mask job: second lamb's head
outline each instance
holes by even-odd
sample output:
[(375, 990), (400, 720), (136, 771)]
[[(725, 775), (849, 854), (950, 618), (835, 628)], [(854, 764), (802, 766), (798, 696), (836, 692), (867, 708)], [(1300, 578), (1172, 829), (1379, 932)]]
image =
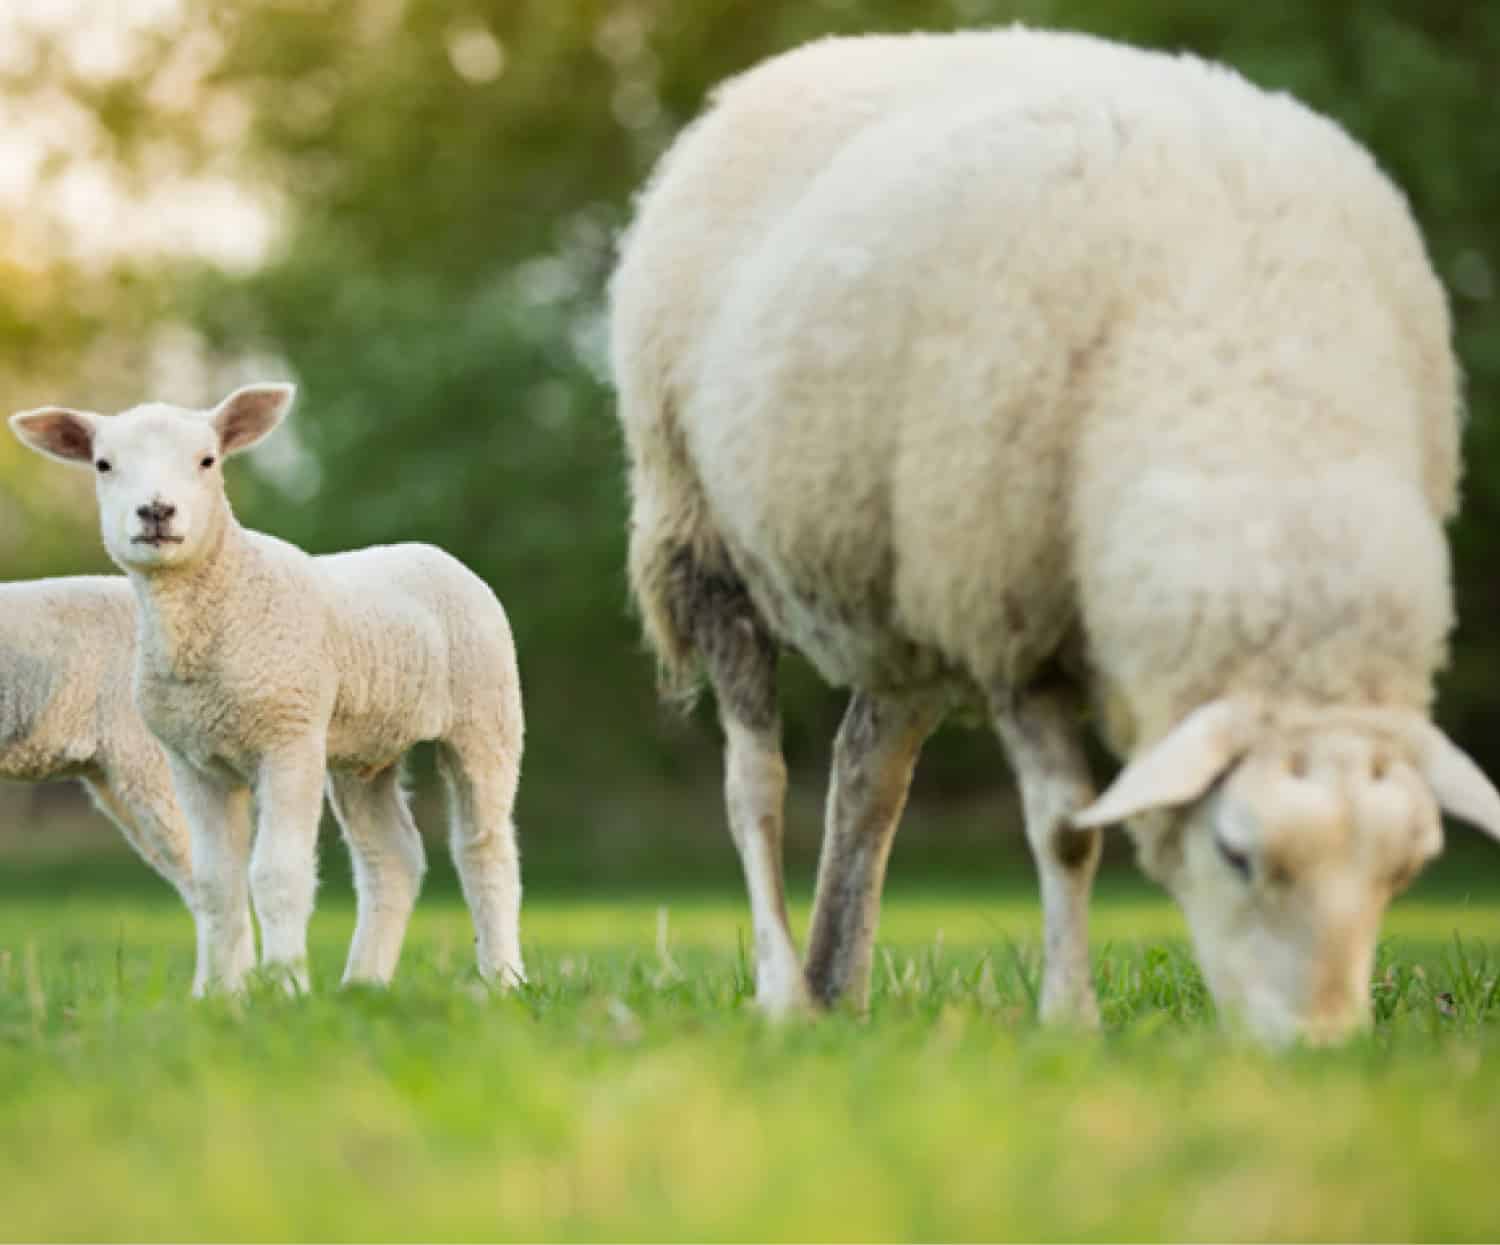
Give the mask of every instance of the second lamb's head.
[(189, 565), (216, 549), (230, 518), (222, 473), (222, 461), (259, 443), (274, 430), (289, 410), (296, 389), (289, 384), (255, 384), (235, 391), (210, 411), (193, 410), (154, 402), (111, 416), (53, 406), (13, 415), (10, 425), (22, 443), (51, 458), (90, 469), (94, 473), (103, 540), (110, 557), (124, 570), (143, 572)]

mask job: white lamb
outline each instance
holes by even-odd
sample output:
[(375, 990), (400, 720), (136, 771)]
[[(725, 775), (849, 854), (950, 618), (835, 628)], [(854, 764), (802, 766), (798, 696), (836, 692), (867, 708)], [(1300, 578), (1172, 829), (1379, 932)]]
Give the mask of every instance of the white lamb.
[(135, 647), (134, 604), (125, 580), (99, 576), (0, 584), (0, 779), (25, 783), (77, 778), (138, 854), (175, 888), (191, 911), (193, 904), (188, 827), (175, 802), (166, 757), (135, 709), (131, 686)]
[[(435, 740), (452, 807), (452, 847), (476, 930), (480, 972), (505, 985), (525, 980), (519, 940), (520, 878), (512, 814), (521, 763), (523, 724), (519, 679), (508, 619), (490, 589), (457, 561), (431, 546), (403, 545), (319, 558), (237, 524), (224, 494), (221, 461), (263, 440), (284, 417), (295, 391), (288, 385), (255, 385), (238, 390), (209, 413), (150, 403), (113, 418), (52, 407), (15, 416), (11, 424), (24, 443), (57, 459), (94, 466), (105, 546), (131, 582), (139, 612), (136, 700), (147, 725), (165, 747), (177, 793), (191, 828), (194, 891), (206, 955), (205, 985), (237, 990), (248, 967), (242, 922), (247, 879), (261, 929), (262, 965), (297, 988), (307, 989), (306, 933), (314, 902), (316, 837), (325, 781), (353, 858), (358, 895), (358, 920), (343, 980), (382, 983), (391, 979), (424, 868), (423, 849), (400, 788), (398, 764), (414, 743)], [(257, 827), (251, 856), (251, 798)]]
[[(1044, 1015), (1094, 1019), (1085, 916), (1102, 826), (1128, 821), (1143, 865), (1184, 907), (1208, 983), (1222, 1006), (1269, 1036), (1335, 1037), (1366, 1021), (1370, 966), (1382, 909), (1441, 846), (1439, 806), (1500, 836), (1500, 794), (1427, 719), (1452, 613), (1443, 521), (1456, 510), (1460, 416), (1446, 305), (1404, 201), (1363, 150), (1331, 122), (1220, 67), (1080, 36), (1015, 29), (979, 34), (826, 40), (777, 59), (732, 82), (672, 149), (645, 195), (613, 284), (613, 356), (632, 475), (631, 583), (669, 689), (687, 690), (701, 668), (715, 688), (727, 739), (727, 804), (753, 907), (761, 1003), (773, 1011), (847, 995), (864, 1002), (885, 865), (920, 744), (954, 704), (986, 709), (1017, 770), (1045, 908)], [(799, 971), (783, 903), (780, 851), (784, 781), (775, 694), (777, 647), (793, 647), (854, 696), (838, 738), (807, 969)], [(1073, 702), (1091, 698), (1126, 769), (1096, 802)]]

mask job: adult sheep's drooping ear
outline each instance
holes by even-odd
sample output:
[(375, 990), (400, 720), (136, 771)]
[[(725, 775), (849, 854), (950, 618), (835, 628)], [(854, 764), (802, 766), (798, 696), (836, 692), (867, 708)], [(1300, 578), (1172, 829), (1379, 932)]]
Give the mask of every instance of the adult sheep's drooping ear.
[(1476, 826), (1494, 838), (1500, 839), (1500, 793), (1472, 759), (1460, 749), (1436, 726), (1425, 719), (1416, 719), (1407, 724), (1406, 734), (1415, 751), (1417, 766), (1430, 787), (1440, 807), (1452, 816)]
[(10, 425), (14, 433), (23, 444), (49, 457), (71, 464), (92, 464), (96, 423), (100, 417), (91, 413), (56, 407), (46, 407), (11, 415)]
[(1130, 761), (1109, 787), (1094, 803), (1071, 819), (1074, 828), (1087, 829), (1113, 825), (1150, 810), (1180, 806), (1201, 797), (1226, 769), (1237, 761), (1251, 746), (1256, 716), (1251, 706), (1235, 698), (1212, 702), (1192, 712), (1158, 742)]
[(243, 386), (225, 398), (210, 414), (219, 436), (221, 454), (226, 457), (251, 448), (271, 433), (287, 414), (295, 395), (295, 386), (287, 383), (267, 383)]

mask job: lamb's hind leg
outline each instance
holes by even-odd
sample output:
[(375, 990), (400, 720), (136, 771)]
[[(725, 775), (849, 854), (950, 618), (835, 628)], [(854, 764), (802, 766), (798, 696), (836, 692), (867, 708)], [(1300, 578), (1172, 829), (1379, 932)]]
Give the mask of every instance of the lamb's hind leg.
[(358, 904), (356, 927), (343, 979), (345, 985), (357, 982), (386, 985), (396, 970), (406, 929), (426, 869), (422, 840), (408, 809), (396, 766), (392, 766), (368, 780), (348, 771), (329, 774), (329, 797), (351, 853)]
[(1038, 869), (1043, 902), (1045, 962), (1040, 1008), (1043, 1019), (1098, 1024), (1098, 1011), (1088, 958), (1087, 919), (1091, 889), (1100, 854), (1100, 832), (1072, 830), (1068, 819), (1089, 804), (1094, 796), (1093, 784), (1069, 697), (1059, 692), (1048, 691), (995, 696), (991, 713), (1020, 785), (1027, 835)]
[(128, 843), (149, 866), (175, 888), (189, 909), (193, 909), (191, 858), (188, 829), (176, 807), (167, 800), (167, 807), (153, 807), (152, 802), (138, 797), (109, 774), (86, 776), (82, 781), (97, 807), (114, 823)]
[(886, 866), (920, 748), (943, 714), (940, 702), (885, 699), (857, 691), (850, 701), (836, 741), (806, 972), (807, 985), (815, 999), (826, 1005), (846, 996), (860, 1010), (868, 1005), (873, 947)]
[(750, 903), (756, 955), (757, 1005), (768, 1014), (781, 1015), (806, 1008), (808, 1000), (786, 909), (782, 859), (784, 804), (787, 774), (782, 754), (776, 684), (777, 648), (741, 584), (725, 577), (699, 576), (690, 581), (677, 607), (686, 615), (694, 642), (714, 688), (725, 738), (725, 796), (730, 830), (742, 862)]
[(448, 785), (451, 808), (450, 847), (475, 928), (478, 963), (481, 976), (505, 987), (524, 983), (526, 979), (519, 936), (521, 889), (519, 854), (512, 814), (519, 780), (519, 756), (509, 756), (496, 742), (467, 737), (442, 742), (438, 749), (439, 766)]

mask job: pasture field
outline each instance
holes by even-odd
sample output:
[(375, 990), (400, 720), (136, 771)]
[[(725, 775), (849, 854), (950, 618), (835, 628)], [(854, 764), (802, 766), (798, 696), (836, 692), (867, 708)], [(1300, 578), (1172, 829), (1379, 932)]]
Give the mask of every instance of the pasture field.
[(1093, 939), (1106, 1028), (1100, 1035), (1044, 1032), (1034, 1022), (1038, 910), (1024, 878), (1009, 889), (894, 890), (885, 908), (872, 1015), (771, 1026), (749, 1007), (745, 904), (736, 892), (610, 900), (532, 892), (523, 925), (533, 985), (517, 996), (494, 997), (474, 978), (467, 917), (454, 892), (440, 883), (420, 903), (397, 982), (389, 993), (334, 990), (353, 917), (347, 885), (330, 882), (313, 925), (315, 995), (289, 999), (263, 987), (241, 1002), (190, 1003), (191, 933), (163, 888), (0, 888), (0, 1237), (8, 1239), (985, 1239), (1497, 1239), (1500, 1231), (1500, 905), (1450, 888), (1405, 899), (1388, 920), (1379, 969), (1377, 1031), (1343, 1051), (1264, 1054), (1217, 1031), (1173, 908), (1123, 879), (1101, 887)]

